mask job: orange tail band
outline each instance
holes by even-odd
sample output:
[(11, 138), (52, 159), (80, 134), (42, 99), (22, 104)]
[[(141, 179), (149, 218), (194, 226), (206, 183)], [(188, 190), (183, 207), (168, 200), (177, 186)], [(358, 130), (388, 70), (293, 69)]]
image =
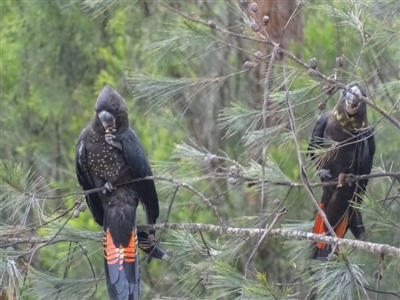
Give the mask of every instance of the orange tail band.
[(338, 224), (335, 229), (336, 236), (340, 238), (342, 238), (344, 237), (346, 233), (348, 228), (349, 218), (349, 213), (347, 210), (344, 216), (343, 216), (341, 220)]
[[(317, 216), (314, 227), (313, 233), (318, 234), (325, 234), (324, 223), (320, 214), (319, 212), (317, 215)], [(317, 246), (318, 248), (322, 249), (324, 245), (323, 243), (319, 242), (318, 241)], [(323, 211), (324, 207), (324, 204), (321, 203), (320, 206), (320, 207)]]
[[(343, 238), (347, 231), (348, 227), (349, 218), (349, 214), (348, 211), (347, 211), (335, 228), (334, 230), (337, 237), (342, 238)], [(315, 224), (314, 228), (313, 233), (318, 234), (325, 234), (325, 228), (324, 223), (320, 214), (318, 213)], [(325, 244), (321, 242), (318, 242), (317, 245), (318, 248), (321, 249), (323, 248)], [(322, 210), (325, 206), (321, 203), (320, 206)]]
[(132, 231), (131, 239), (126, 247), (120, 245), (117, 247), (114, 243), (109, 229), (107, 229), (103, 242), (104, 246), (104, 256), (106, 260), (108, 265), (118, 264), (119, 265), (118, 269), (122, 271), (124, 262), (131, 263), (135, 262), (137, 255), (138, 250), (137, 248), (138, 242), (137, 238), (136, 229)]

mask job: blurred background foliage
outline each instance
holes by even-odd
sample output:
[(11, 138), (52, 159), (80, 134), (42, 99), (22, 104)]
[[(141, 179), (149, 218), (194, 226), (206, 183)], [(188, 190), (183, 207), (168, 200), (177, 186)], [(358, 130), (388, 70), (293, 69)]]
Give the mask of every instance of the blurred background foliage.
[[(261, 186), (230, 185), (226, 177), (211, 178), (216, 174), (205, 162), (206, 155), (218, 154), (220, 167), (227, 170), (235, 164), (243, 174), (262, 179), (262, 148), (267, 140), (268, 155), (265, 178), (276, 181), (299, 182), (299, 167), (285, 104), (285, 84), (289, 88), (302, 150), (306, 150), (312, 127), (319, 113), (319, 104), (327, 99), (319, 82), (307, 76), (307, 70), (292, 60), (278, 55), (270, 80), (270, 98), (266, 134), (263, 129), (262, 108), (265, 89), (264, 79), (271, 47), (247, 38), (259, 38), (249, 27), (252, 19), (238, 1), (167, 1), (168, 6), (196, 20), (211, 21), (235, 34), (219, 31), (179, 16), (160, 1), (16, 1), (1, 2), (1, 144), (1, 238), (14, 236), (15, 228), (31, 228), (50, 220), (79, 200), (79, 194), (60, 199), (45, 199), (79, 191), (75, 173), (75, 143), (80, 132), (91, 120), (96, 97), (105, 84), (110, 84), (125, 98), (129, 108), (130, 122), (138, 134), (152, 164), (155, 175), (172, 177), (192, 185), (213, 200), (227, 224), (233, 226), (264, 227), (279, 208), (285, 207), (289, 210), (274, 226), (310, 231), (316, 211), (304, 189), (265, 184), (265, 203), (260, 207)], [(400, 66), (400, 5), (395, 1), (303, 1), (296, 12), (296, 1), (258, 1), (258, 14), (271, 17), (266, 29), (273, 40), (279, 40), (284, 25), (295, 10), (295, 16), (283, 35), (282, 46), (306, 63), (313, 57), (318, 58), (318, 70), (328, 76), (334, 73), (336, 57), (343, 56), (347, 64), (337, 78), (346, 84), (356, 79), (364, 83), (373, 102), (400, 121)], [(250, 276), (243, 277), (247, 260), (255, 244), (253, 239), (219, 237), (211, 234), (203, 234), (213, 252), (211, 256), (199, 235), (186, 232), (166, 233), (162, 235), (162, 245), (175, 251), (175, 259), (170, 263), (154, 261), (149, 265), (142, 261), (143, 300), (169, 295), (173, 299), (234, 299), (241, 294), (244, 299), (303, 299), (312, 285), (307, 272), (303, 272), (301, 266), (306, 264), (308, 243), (267, 239), (250, 264)], [(96, 282), (93, 277), (103, 277), (102, 249), (96, 232), (102, 231), (86, 210), (64, 226), (58, 236), (76, 242), (60, 242), (43, 247), (31, 257), (31, 267), (26, 282), (23, 270), (30, 258), (16, 259), (26, 245), (1, 250), (0, 279), (11, 285), (12, 273), (24, 284), (22, 299), (83, 299), (92, 295), (92, 299), (106, 299), (104, 281)], [(365, 208), (365, 222), (371, 229), (367, 241), (399, 245), (399, 181), (379, 178), (370, 181)], [(372, 287), (399, 294), (400, 262), (389, 258), (382, 262), (376, 255), (352, 251), (350, 256), (357, 277), (348, 297), (364, 299), (356, 285), (364, 280)], [(373, 172), (399, 171), (400, 131), (377, 111), (369, 108), (369, 122), (375, 126), (377, 148)], [(218, 223), (211, 212), (192, 192), (180, 190), (174, 202), (168, 221)], [(163, 222), (175, 188), (172, 183), (159, 181), (157, 185), (162, 212), (159, 221)], [(333, 283), (338, 278), (347, 278), (344, 267), (327, 279), (331, 284), (323, 292), (329, 300), (345, 297), (340, 284)], [(57, 233), (66, 219), (62, 218), (38, 230), (30, 230), (17, 235), (38, 238)], [(337, 94), (327, 101), (327, 110), (335, 106)], [(257, 66), (249, 71), (243, 65), (247, 60)], [(373, 275), (377, 269), (384, 277), (379, 283)], [(317, 182), (311, 165), (308, 172), (310, 180)], [(379, 214), (381, 208), (390, 210), (391, 216)], [(383, 295), (381, 299), (398, 299), (393, 295)], [(44, 199), (32, 196), (35, 192), (44, 195)]]

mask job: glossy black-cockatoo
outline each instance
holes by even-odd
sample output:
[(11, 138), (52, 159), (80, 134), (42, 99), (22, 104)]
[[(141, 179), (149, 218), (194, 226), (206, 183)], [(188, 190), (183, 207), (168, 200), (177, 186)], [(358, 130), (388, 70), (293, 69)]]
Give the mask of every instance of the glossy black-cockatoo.
[(105, 272), (108, 291), (111, 299), (119, 300), (126, 299), (132, 300), (139, 299), (140, 289), (138, 251), (138, 246), (152, 257), (164, 260), (168, 254), (158, 245), (154, 243), (155, 231), (136, 233), (136, 209), (140, 201), (146, 211), (148, 224), (155, 224), (159, 214), (159, 205), (154, 180), (145, 180), (123, 184), (136, 179), (153, 175), (146, 156), (138, 137), (135, 132), (129, 125), (127, 108), (125, 100), (107, 84), (98, 97), (95, 107), (95, 113), (91, 122), (80, 134), (76, 148), (76, 168), (78, 180), (84, 191), (96, 188), (102, 188), (101, 192), (91, 193), (86, 196), (87, 203), (95, 220), (105, 231), (104, 244)]
[[(367, 97), (365, 93), (357, 83), (352, 83), (342, 90), (339, 101), (333, 110), (326, 112), (319, 117), (313, 130), (308, 152), (316, 165), (322, 182), (338, 180), (338, 186), (323, 186), (323, 192), (320, 207), (324, 211), (329, 222), (338, 237), (343, 238), (349, 228), (357, 240), (361, 239), (365, 233), (365, 229), (360, 211), (351, 205), (351, 201), (360, 203), (369, 179), (351, 183), (344, 183), (345, 179), (354, 175), (370, 174), (373, 162), (373, 157), (375, 152), (374, 131), (367, 121), (367, 107), (361, 96)], [(326, 259), (333, 248), (320, 242), (313, 246), (312, 259)], [(313, 232), (317, 234), (330, 234), (318, 212)]]

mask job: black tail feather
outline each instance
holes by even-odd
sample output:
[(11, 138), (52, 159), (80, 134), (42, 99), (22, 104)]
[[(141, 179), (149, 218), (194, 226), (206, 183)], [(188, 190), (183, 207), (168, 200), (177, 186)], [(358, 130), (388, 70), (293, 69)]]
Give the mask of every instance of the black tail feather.
[(104, 255), (105, 273), (108, 293), (111, 300), (139, 300), (140, 290), (140, 270), (138, 253), (137, 248), (138, 242), (135, 229), (131, 232), (131, 236), (128, 243), (124, 245), (119, 244), (115, 245), (113, 238), (109, 229), (106, 229), (106, 233), (104, 239)]
[(311, 258), (314, 259), (323, 260), (327, 260), (329, 255), (332, 253), (332, 246), (328, 244), (323, 244), (325, 245), (321, 248), (317, 247), (317, 246), (316, 242), (313, 247), (312, 252)]
[(351, 219), (349, 224), (349, 228), (352, 233), (357, 240), (360, 240), (364, 238), (365, 232), (365, 226), (364, 226), (361, 214), (362, 213), (358, 210), (354, 210), (354, 214)]
[(135, 262), (131, 263), (124, 262), (123, 266), (120, 271), (118, 264), (111, 265), (107, 263), (107, 260), (105, 260), (105, 273), (108, 293), (111, 300), (139, 300), (140, 290), (140, 273), (139, 260), (135, 260)]

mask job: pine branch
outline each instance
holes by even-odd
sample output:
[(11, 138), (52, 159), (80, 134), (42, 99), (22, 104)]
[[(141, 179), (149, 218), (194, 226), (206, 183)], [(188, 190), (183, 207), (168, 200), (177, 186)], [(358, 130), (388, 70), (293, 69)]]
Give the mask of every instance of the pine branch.
[[(279, 46), (279, 44), (276, 44), (267, 36), (258, 35), (257, 37), (248, 35), (236, 33), (229, 30), (224, 29), (216, 25), (213, 29), (219, 31), (225, 35), (233, 36), (234, 37), (261, 43), (278, 48), (279, 53), (283, 55), (292, 60), (305, 69), (308, 70), (310, 69), (310, 65), (304, 62), (288, 51)], [(314, 70), (313, 80), (314, 79), (321, 83), (324, 83), (333, 88), (345, 88), (346, 85), (336, 80), (336, 78), (332, 78), (322, 73), (317, 70)], [(370, 106), (380, 113), (396, 127), (400, 130), (400, 122), (394, 118), (388, 113), (366, 97), (354, 94), (354, 96), (358, 96)], [(199, 18), (195, 18), (185, 14), (161, 1), (159, 2), (169, 10), (185, 19), (198, 24), (209, 27), (208, 23), (204, 21)], [(257, 38), (260, 36), (262, 38)]]
[[(396, 257), (400, 257), (400, 248), (399, 248), (384, 244), (378, 244), (364, 241), (336, 238), (329, 236), (307, 232), (279, 229), (271, 229), (267, 235), (267, 236), (287, 239), (301, 240), (305, 240), (346, 247), (373, 253), (381, 254)], [(209, 232), (218, 233), (221, 235), (235, 236), (258, 237), (263, 234), (265, 229), (245, 228), (238, 228), (223, 226), (216, 226), (211, 224), (191, 223), (170, 223), (168, 224), (162, 224), (138, 226), (139, 231), (154, 229), (157, 230), (163, 229), (172, 230), (188, 230), (192, 232)]]
[[(384, 173), (365, 174), (367, 175), (347, 176), (345, 179), (345, 183), (350, 185), (355, 182), (367, 179), (388, 177), (395, 178), (400, 180), (400, 172), (382, 172)], [(304, 187), (304, 184), (299, 182), (276, 181), (264, 181), (267, 183), (274, 185), (278, 185), (292, 187)], [(331, 180), (331, 181), (316, 183), (309, 183), (310, 187), (329, 186), (335, 186), (338, 184), (338, 180)], [(261, 179), (255, 179), (247, 177), (241, 178), (248, 182), (257, 183), (262, 183)]]
[[(172, 177), (158, 176), (149, 176), (141, 178), (135, 179), (131, 181), (118, 184), (116, 187), (124, 185), (129, 183), (147, 180), (164, 181), (173, 183), (176, 185), (190, 190), (196, 194), (205, 201), (207, 198), (191, 186), (187, 184), (174, 179)], [(380, 173), (376, 173), (363, 175), (349, 176), (345, 178), (344, 184), (351, 184), (351, 183), (367, 179), (380, 178), (391, 177), (400, 180), (400, 172), (384, 172)], [(33, 195), (39, 199), (59, 199), (76, 195), (88, 195), (94, 193), (100, 192), (104, 189), (102, 187), (89, 190), (78, 192), (74, 192), (53, 197), (48, 197), (38, 194)], [(303, 183), (299, 182), (280, 181), (276, 181), (264, 180), (265, 183), (272, 185), (292, 187), (304, 187)], [(334, 186), (338, 184), (338, 180), (332, 180), (325, 182), (309, 183), (310, 187), (330, 186)], [(246, 182), (250, 182), (256, 184), (261, 184), (263, 180), (261, 179), (237, 175)], [(205, 177), (203, 178), (216, 179), (221, 179), (226, 177), (224, 174), (223, 176), (216, 174), (218, 175)], [(210, 206), (213, 204), (208, 201), (206, 205)], [(219, 168), (222, 170), (225, 168)]]
[(317, 209), (319, 214), (328, 230), (332, 235), (332, 236), (336, 237), (336, 234), (328, 220), (325, 213), (319, 205), (317, 200), (308, 180), (305, 170), (304, 163), (303, 159), (301, 155), (300, 147), (297, 136), (297, 131), (294, 117), (293, 112), (291, 105), (288, 91), (288, 87), (286, 87), (287, 91), (286, 98), (288, 111), (289, 113), (289, 118), (291, 129), (292, 130), (298, 158), (300, 173), (301, 180), (308, 193), (309, 194), (314, 205)]
[[(332, 237), (324, 235), (301, 231), (280, 229), (267, 229), (268, 231), (266, 236), (286, 239), (289, 240), (306, 240), (312, 242), (320, 242), (332, 245), (345, 247), (378, 254), (391, 256), (400, 258), (400, 248), (395, 247), (385, 244), (380, 244), (363, 241)], [(146, 225), (141, 225), (137, 226), (137, 231), (153, 230), (183, 230), (193, 232), (206, 232), (215, 233), (228, 236), (255, 237), (257, 238), (265, 233), (265, 229), (249, 228), (239, 228), (224, 226), (218, 226), (210, 224), (192, 223), (162, 223), (164, 224)], [(47, 243), (49, 240), (52, 243), (64, 241), (68, 241), (64, 238), (55, 238), (51, 236), (33, 240), (31, 237), (27, 238), (5, 238), (3, 243), (0, 248), (6, 248), (17, 244), (26, 243)], [(102, 242), (103, 233), (98, 233), (98, 241)]]

